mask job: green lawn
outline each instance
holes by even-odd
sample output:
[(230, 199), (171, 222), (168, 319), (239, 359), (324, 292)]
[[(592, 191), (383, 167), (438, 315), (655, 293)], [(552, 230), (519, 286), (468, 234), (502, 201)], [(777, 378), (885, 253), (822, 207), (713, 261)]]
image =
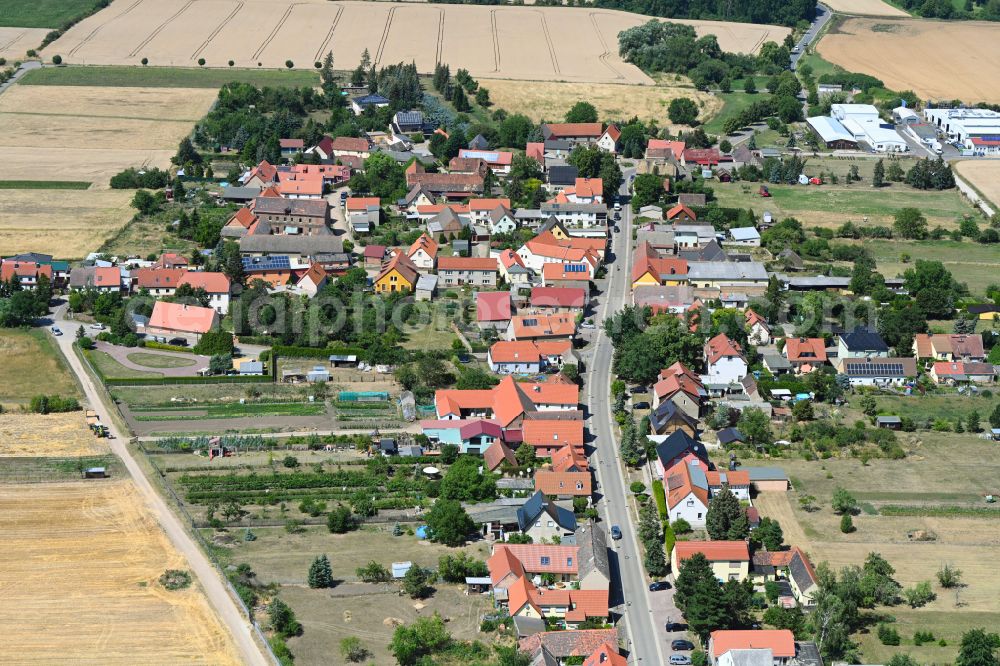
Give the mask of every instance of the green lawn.
[[(958, 281), (966, 283), (973, 295), (984, 295), (988, 285), (1000, 282), (1000, 252), (995, 245), (982, 244), (966, 240), (961, 242), (946, 240), (932, 241), (866, 240), (865, 246), (875, 258), (880, 272), (887, 276), (902, 275), (917, 259), (942, 261)], [(909, 263), (901, 263), (900, 258), (903, 253), (909, 254), (911, 258)]]
[(95, 350), (91, 350), (87, 355), (93, 364), (104, 377), (120, 379), (125, 378), (161, 378), (163, 373), (139, 371), (127, 368), (119, 363), (107, 353)]
[(59, 28), (71, 20), (81, 18), (94, 12), (99, 8), (100, 0), (35, 0), (31, 1), (23, 0), (0, 0), (0, 26), (32, 28)]
[(71, 66), (30, 70), (19, 82), (25, 85), (93, 86), (114, 87), (156, 87), (217, 88), (234, 81), (249, 83), (260, 86), (284, 87), (316, 86), (319, 82), (319, 74), (314, 71), (298, 70), (292, 71), (282, 70), (202, 68), (187, 68), (127, 66)]
[[(749, 95), (742, 92), (733, 92), (729, 93), (718, 93), (717, 95), (724, 102), (723, 109), (710, 120), (703, 125), (704, 131), (709, 134), (722, 134), (724, 124), (728, 119), (737, 115), (755, 101), (769, 97), (766, 93)], [(758, 86), (764, 85), (762, 80), (757, 82)]]
[(9, 189), (20, 189), (43, 190), (47, 189), (70, 190), (87, 190), (92, 184), (91, 182), (81, 181), (44, 181), (22, 180), (0, 180), (0, 190)]
[[(257, 416), (313, 416), (322, 415), (325, 411), (325, 404), (321, 402), (314, 403), (251, 403), (241, 404), (237, 403), (202, 405), (189, 405), (170, 408), (160, 407), (150, 408), (148, 414), (143, 409), (132, 409), (137, 421), (172, 421), (183, 419), (250, 418)], [(185, 413), (191, 411), (196, 411), (205, 413), (193, 416)], [(179, 411), (179, 415), (169, 413)]]
[[(981, 427), (988, 427), (988, 417), (1000, 402), (1000, 397), (985, 398), (967, 396), (954, 393), (906, 396), (876, 395), (876, 401), (880, 414), (895, 415), (921, 421), (928, 418), (942, 418), (950, 420), (960, 416), (965, 420), (970, 412), (975, 410), (980, 414)], [(853, 396), (851, 402), (856, 408), (859, 396)]]
[(128, 359), (137, 364), (152, 368), (180, 368), (193, 366), (197, 364), (197, 359), (191, 358), (185, 358), (171, 355), (143, 352), (139, 352), (126, 355)]
[[(805, 186), (795, 185), (768, 185), (772, 197), (764, 198), (757, 195), (759, 183), (712, 183), (712, 187), (721, 206), (753, 209), (758, 215), (768, 210), (778, 218), (795, 217), (806, 226), (837, 227), (850, 220), (859, 225), (891, 225), (893, 216), (898, 209), (905, 207), (917, 207), (924, 213), (932, 227), (939, 225), (948, 229), (957, 227), (956, 219), (974, 210), (960, 195), (957, 190), (939, 191), (921, 191), (899, 184), (875, 190), (861, 182), (852, 186), (840, 185)], [(822, 169), (807, 167), (807, 174), (817, 173)]]

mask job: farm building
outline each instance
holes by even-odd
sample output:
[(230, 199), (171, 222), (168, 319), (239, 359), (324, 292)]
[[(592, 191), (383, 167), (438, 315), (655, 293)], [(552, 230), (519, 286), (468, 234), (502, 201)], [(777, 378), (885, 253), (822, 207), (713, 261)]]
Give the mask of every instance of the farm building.
[(807, 122), (811, 130), (826, 147), (832, 149), (857, 149), (857, 142), (853, 135), (836, 120), (826, 116), (808, 117)]
[(831, 109), (831, 122), (837, 123), (857, 141), (862, 141), (877, 152), (908, 152), (908, 143), (894, 130), (892, 125), (884, 124), (881, 120), (877, 109), (873, 105), (865, 104), (832, 104)]

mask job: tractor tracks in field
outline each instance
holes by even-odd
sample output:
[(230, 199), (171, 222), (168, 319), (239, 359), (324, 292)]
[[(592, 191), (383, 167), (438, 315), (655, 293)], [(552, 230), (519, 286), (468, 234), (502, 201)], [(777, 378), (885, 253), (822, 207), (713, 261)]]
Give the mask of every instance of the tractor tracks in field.
[(222, 20), (219, 25), (215, 28), (198, 48), (191, 56), (192, 60), (196, 59), (208, 47), (211, 42), (242, 9), (245, 3), (241, 0), (239, 1), (236, 6), (230, 14)]
[(549, 30), (544, 12), (539, 10), (535, 10), (539, 15), (540, 23), (544, 36), (546, 44), (550, 57), (553, 70), (556, 75), (561, 74), (561, 72), (552, 38)]
[(314, 56), (314, 60), (320, 61), (324, 54), (327, 50), (328, 46), (332, 40), (340, 20), (343, 13), (343, 5), (338, 5), (337, 12), (332, 21), (331, 26), (326, 36)]
[(129, 13), (145, 0), (137, 0), (133, 4), (129, 6), (121, 13), (111, 18), (107, 21), (96, 27), (82, 40), (67, 53), (71, 56), (76, 54), (78, 50), (84, 46), (106, 26), (115, 20)]
[(435, 63), (438, 64), (442, 63), (444, 36), (445, 18), (445, 12), (443, 9), (439, 9), (438, 33), (436, 45)]
[(299, 3), (292, 3), (287, 8), (275, 26), (265, 40), (261, 44), (256, 51), (252, 54), (251, 59), (256, 60), (263, 52), (275, 37), (278, 33), (291, 14), (293, 10)]
[(377, 68), (379, 65), (391, 30), (391, 26), (397, 7), (393, 6), (388, 10), (386, 21), (378, 47), (375, 54), (373, 62)]
[(594, 29), (596, 35), (603, 51), (598, 57), (599, 61), (611, 72), (613, 73), (616, 79), (624, 79), (624, 76), (610, 63), (610, 59), (613, 55), (601, 31), (597, 18), (597, 12), (590, 12), (589, 17)]
[(493, 45), (495, 66), (493, 71), (498, 73), (500, 70), (501, 55), (500, 54), (500, 43), (497, 24), (496, 11), (497, 10), (493, 9), (490, 12), (491, 30)]
[(171, 23), (179, 17), (190, 7), (194, 4), (194, 0), (188, 0), (179, 10), (162, 22), (138, 45), (129, 53), (130, 58), (136, 56), (142, 48), (147, 45)]

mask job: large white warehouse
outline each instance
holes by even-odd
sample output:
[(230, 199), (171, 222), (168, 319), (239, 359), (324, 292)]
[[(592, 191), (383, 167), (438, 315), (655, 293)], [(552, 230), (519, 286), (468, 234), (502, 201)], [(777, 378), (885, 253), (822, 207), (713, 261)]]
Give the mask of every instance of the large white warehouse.
[(908, 152), (908, 144), (896, 131), (891, 124), (884, 124), (880, 118), (878, 111), (873, 105), (865, 104), (832, 104), (831, 109), (832, 119), (840, 123), (843, 128), (857, 140), (865, 143), (877, 152)]
[(1000, 113), (988, 109), (968, 108), (953, 109), (937, 108), (928, 108), (923, 111), (925, 120), (947, 134), (949, 138), (960, 142), (967, 148), (980, 153), (1000, 153)]

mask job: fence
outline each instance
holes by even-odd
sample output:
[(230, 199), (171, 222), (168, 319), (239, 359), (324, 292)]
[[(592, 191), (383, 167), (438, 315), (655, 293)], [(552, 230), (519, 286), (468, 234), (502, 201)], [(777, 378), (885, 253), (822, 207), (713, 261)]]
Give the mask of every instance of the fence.
[(167, 480), (165, 474), (150, 456), (141, 442), (137, 442), (139, 451), (141, 451), (145, 459), (160, 477), (161, 485), (173, 501), (182, 516), (187, 522), (193, 535), (198, 542), (202, 550), (219, 574), (230, 596), (248, 619), (259, 641), (264, 647), (273, 664), (280, 666), (281, 662), (274, 653), (269, 642), (251, 610), (246, 606), (229, 579), (220, 563), (216, 558), (210, 546), (199, 531), (199, 526), (187, 510), (183, 502), (174, 491), (171, 485)]

